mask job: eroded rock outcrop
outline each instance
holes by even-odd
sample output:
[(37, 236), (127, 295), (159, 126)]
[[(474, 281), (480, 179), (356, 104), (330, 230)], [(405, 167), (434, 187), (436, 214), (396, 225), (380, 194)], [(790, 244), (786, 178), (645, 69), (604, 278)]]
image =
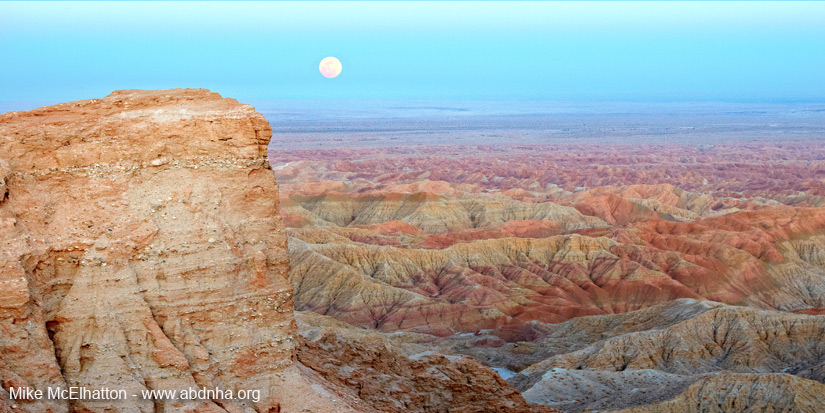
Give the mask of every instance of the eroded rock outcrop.
[[(118, 91), (104, 98), (60, 104), (31, 111), (0, 114), (0, 371), (0, 411), (102, 411), (108, 408), (123, 411), (295, 411), (299, 406), (317, 411), (343, 411), (359, 403), (316, 388), (320, 378), (294, 361), (295, 333), (286, 240), (278, 209), (277, 185), (265, 157), (271, 131), (267, 121), (251, 107), (205, 90), (178, 90), (160, 91)], [(48, 386), (124, 389), (130, 395), (148, 389), (222, 388), (236, 391), (261, 389), (261, 400), (219, 399), (190, 402), (153, 401), (134, 396), (122, 401), (8, 400), (10, 387), (30, 387), (45, 391)]]
[(517, 355), (515, 347), (503, 348), (496, 363), (505, 363), (547, 357), (512, 376), (509, 382), (521, 390), (528, 401), (552, 406), (567, 411), (611, 409), (638, 407), (638, 411), (745, 411), (752, 406), (765, 406), (766, 411), (818, 411), (825, 403), (821, 372), (825, 346), (825, 317), (801, 315), (774, 311), (761, 311), (746, 307), (733, 307), (711, 302), (683, 299), (633, 312), (603, 316), (582, 317), (559, 324), (541, 326), (544, 337), (524, 346)]
[(510, 412), (514, 413), (539, 412), (549, 413), (557, 411), (547, 406), (528, 405), (521, 395), (494, 371), (469, 357), (438, 353), (432, 345), (430, 336), (411, 333), (389, 335), (371, 330), (360, 329), (336, 320), (309, 312), (296, 312), (300, 335), (298, 357), (301, 363), (312, 369), (329, 381), (354, 391), (359, 397), (381, 412)]
[(749, 411), (796, 412), (805, 413), (817, 413), (822, 411), (825, 386), (821, 383), (785, 374), (727, 374), (705, 376), (672, 399), (658, 403), (622, 410), (628, 413), (674, 413), (688, 411), (714, 412)]

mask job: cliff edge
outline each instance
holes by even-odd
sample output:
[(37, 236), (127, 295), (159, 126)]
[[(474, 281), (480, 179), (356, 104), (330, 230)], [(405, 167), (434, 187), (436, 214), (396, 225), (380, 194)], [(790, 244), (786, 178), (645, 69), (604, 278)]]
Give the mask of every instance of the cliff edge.
[[(160, 91), (117, 91), (102, 99), (86, 100), (0, 115), (0, 381), (0, 410), (5, 411), (211, 411), (293, 411), (305, 408), (316, 411), (348, 411), (360, 402), (339, 397), (324, 389), (321, 379), (295, 361), (296, 335), (285, 233), (278, 210), (278, 188), (266, 159), (266, 148), (272, 133), (269, 123), (251, 107), (202, 89), (179, 89)], [(11, 388), (28, 388), (44, 391), (72, 386), (126, 391), (126, 400), (40, 400), (11, 400)], [(143, 399), (141, 391), (191, 388), (234, 390), (235, 398), (171, 401)], [(259, 397), (236, 397), (243, 390), (261, 390)]]

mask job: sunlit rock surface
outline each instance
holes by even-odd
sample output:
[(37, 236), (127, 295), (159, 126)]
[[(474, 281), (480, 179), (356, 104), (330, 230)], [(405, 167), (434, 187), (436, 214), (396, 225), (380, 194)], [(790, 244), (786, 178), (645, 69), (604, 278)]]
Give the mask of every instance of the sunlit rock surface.
[[(267, 121), (250, 107), (205, 90), (178, 90), (160, 91), (118, 91), (102, 99), (87, 100), (0, 115), (0, 170), (5, 194), (0, 202), (0, 241), (3, 245), (0, 272), (0, 372), (4, 391), (0, 399), (2, 410), (41, 411), (275, 411), (303, 406), (329, 411), (350, 410), (348, 403), (314, 390), (322, 380), (295, 363), (295, 333), (286, 239), (278, 208), (278, 189), (265, 155), (271, 132)], [(236, 391), (261, 389), (261, 400), (153, 401), (130, 397), (124, 401), (9, 401), (7, 389), (26, 386), (46, 391), (48, 386), (124, 389), (130, 395), (148, 389), (222, 388)]]

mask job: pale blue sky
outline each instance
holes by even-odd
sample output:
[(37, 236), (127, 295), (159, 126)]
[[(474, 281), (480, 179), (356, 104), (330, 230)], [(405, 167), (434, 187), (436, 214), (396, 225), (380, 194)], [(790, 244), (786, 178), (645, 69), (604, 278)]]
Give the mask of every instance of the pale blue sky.
[[(0, 2), (0, 100), (67, 100), (103, 96), (116, 89), (135, 88), (205, 87), (239, 99), (440, 99), (460, 100), (669, 101), (710, 100), (735, 101), (825, 101), (825, 3), (817, 2), (255, 2), (110, 3), (106, 2)], [(339, 56), (345, 70), (338, 79), (325, 79), (317, 71), (318, 62), (327, 55)]]

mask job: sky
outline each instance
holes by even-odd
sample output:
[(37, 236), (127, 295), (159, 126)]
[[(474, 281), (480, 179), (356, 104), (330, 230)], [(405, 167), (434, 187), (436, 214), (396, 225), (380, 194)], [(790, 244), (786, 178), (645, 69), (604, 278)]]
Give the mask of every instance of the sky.
[[(237, 99), (455, 100), (642, 101), (743, 101), (766, 102), (825, 101), (825, 2), (480, 2), (0, 2), (0, 100), (63, 101), (105, 96), (113, 90), (203, 87)], [(343, 74), (328, 80), (318, 72), (319, 61), (329, 55), (341, 59)]]

